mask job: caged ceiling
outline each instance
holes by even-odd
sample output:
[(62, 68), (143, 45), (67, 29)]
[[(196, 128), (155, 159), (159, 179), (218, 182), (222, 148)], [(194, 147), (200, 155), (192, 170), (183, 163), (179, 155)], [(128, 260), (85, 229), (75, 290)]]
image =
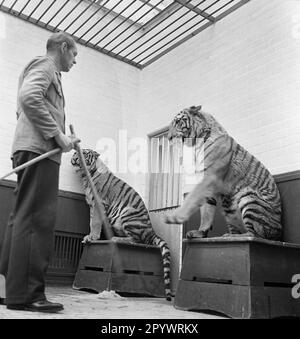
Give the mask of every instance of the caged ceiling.
[(0, 9), (5, 12), (51, 31), (65, 31), (71, 34), (78, 43), (142, 69), (170, 51), (239, 8), (251, 0), (109, 0), (0, 0)]

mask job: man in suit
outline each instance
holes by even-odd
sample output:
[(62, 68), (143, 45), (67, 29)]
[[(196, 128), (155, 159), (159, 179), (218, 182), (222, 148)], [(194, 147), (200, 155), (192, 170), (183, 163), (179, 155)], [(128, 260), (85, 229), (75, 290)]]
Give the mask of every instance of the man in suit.
[(47, 42), (47, 55), (34, 58), (24, 69), (20, 76), (17, 101), (17, 124), (12, 149), (12, 157), (13, 167), (18, 166), (38, 156), (60, 146), (61, 152), (45, 159), (18, 172), (17, 177), (16, 202), (9, 219), (1, 255), (0, 272), (6, 277), (5, 282), (6, 295), (5, 304), (8, 309), (48, 312), (56, 312), (64, 309), (62, 304), (49, 302), (45, 295), (45, 277), (52, 249), (58, 194), (59, 170), (62, 152), (69, 152), (78, 140), (65, 135), (65, 114), (64, 110), (65, 102), (61, 81), (61, 72), (68, 72), (76, 62), (77, 48), (74, 39), (69, 35), (63, 32), (51, 34)]

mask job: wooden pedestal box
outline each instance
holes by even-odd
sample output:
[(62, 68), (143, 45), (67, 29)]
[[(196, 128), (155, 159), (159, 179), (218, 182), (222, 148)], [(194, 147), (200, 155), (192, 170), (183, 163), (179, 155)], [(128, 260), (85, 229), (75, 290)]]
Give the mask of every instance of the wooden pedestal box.
[(84, 246), (83, 252), (80, 261), (73, 285), (73, 289), (79, 289), (92, 290), (99, 293), (105, 290), (111, 290), (128, 294), (141, 295), (159, 297), (165, 297), (163, 274), (163, 270), (161, 254), (158, 247), (139, 244), (134, 244), (116, 243), (106, 240), (104, 241), (96, 241)]
[(208, 238), (189, 241), (185, 240), (186, 248), (182, 269), (175, 297), (175, 307), (182, 310), (214, 311), (219, 312), (233, 318), (263, 318), (286, 317), (300, 317), (300, 299), (292, 291), (298, 288), (292, 280), (295, 275), (300, 274), (300, 245), (249, 238)]

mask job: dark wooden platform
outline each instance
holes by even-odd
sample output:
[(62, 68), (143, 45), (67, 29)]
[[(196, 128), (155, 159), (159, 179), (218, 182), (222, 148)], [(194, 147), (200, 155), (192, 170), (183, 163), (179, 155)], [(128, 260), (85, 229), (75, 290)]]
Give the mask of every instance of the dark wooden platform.
[(292, 297), (292, 288), (296, 285), (292, 281), (293, 276), (300, 273), (300, 245), (281, 242), (270, 241), (253, 238), (226, 238), (219, 237), (185, 241), (186, 249), (181, 273), (175, 297), (175, 307), (182, 310), (217, 311), (234, 318), (263, 318), (286, 317), (300, 317), (300, 300)]
[(80, 261), (73, 285), (75, 289), (93, 290), (99, 293), (105, 290), (111, 290), (122, 293), (147, 296), (161, 297), (165, 296), (163, 276), (163, 270), (161, 254), (158, 247), (139, 244), (114, 243), (110, 241), (105, 240), (103, 241), (96, 241), (84, 246), (83, 252)]

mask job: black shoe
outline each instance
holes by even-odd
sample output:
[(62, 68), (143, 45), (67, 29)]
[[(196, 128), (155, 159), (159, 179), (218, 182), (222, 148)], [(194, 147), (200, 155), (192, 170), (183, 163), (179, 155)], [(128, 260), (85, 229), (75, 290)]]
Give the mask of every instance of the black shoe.
[(7, 309), (14, 310), (22, 310), (26, 311), (39, 312), (54, 313), (63, 310), (63, 305), (59, 303), (53, 303), (47, 300), (40, 300), (42, 301), (38, 301), (28, 304), (9, 304), (7, 305)]
[(5, 298), (0, 297), (0, 305), (5, 305)]

